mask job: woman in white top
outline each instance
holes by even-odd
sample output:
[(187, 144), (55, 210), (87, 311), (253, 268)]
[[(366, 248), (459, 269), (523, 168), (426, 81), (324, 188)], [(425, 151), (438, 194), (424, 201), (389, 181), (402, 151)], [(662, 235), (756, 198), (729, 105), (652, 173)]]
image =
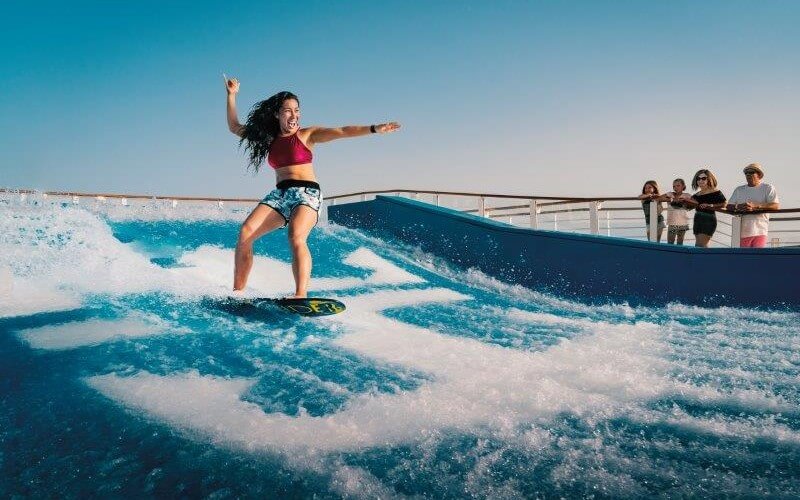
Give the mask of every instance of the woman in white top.
[(689, 227), (688, 210), (692, 209), (684, 202), (691, 201), (691, 196), (685, 192), (686, 186), (684, 179), (678, 178), (673, 181), (673, 191), (665, 194), (661, 200), (668, 202), (667, 215), (667, 221), (668, 231), (667, 240), (669, 244), (674, 244), (683, 245), (685, 234)]

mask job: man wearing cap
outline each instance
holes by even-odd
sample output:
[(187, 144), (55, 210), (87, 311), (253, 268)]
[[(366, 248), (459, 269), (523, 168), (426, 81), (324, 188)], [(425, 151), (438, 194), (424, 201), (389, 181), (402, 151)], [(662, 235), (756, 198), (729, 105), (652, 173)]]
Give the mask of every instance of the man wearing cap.
[[(762, 182), (764, 174), (759, 163), (751, 163), (743, 169), (747, 183), (736, 188), (729, 199), (727, 207), (728, 210), (742, 213), (763, 210), (779, 210), (779, 200), (777, 192), (773, 186)], [(742, 215), (740, 247), (747, 248), (761, 248), (766, 247), (769, 218), (769, 213)]]

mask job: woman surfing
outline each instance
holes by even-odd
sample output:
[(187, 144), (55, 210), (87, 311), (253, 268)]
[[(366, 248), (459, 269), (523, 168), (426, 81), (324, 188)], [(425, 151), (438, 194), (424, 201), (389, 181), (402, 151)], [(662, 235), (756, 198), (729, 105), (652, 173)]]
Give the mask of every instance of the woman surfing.
[(322, 194), (313, 169), (313, 150), (317, 144), (339, 139), (362, 136), (374, 133), (384, 134), (398, 130), (401, 126), (395, 122), (363, 126), (346, 126), (335, 128), (313, 126), (300, 128), (300, 110), (298, 97), (290, 92), (283, 91), (255, 104), (244, 125), (239, 122), (236, 107), (236, 97), (240, 85), (237, 79), (224, 77), (227, 93), (227, 120), (230, 131), (239, 137), (249, 156), (249, 165), (257, 172), (265, 161), (276, 171), (276, 185), (252, 211), (241, 226), (235, 252), (233, 291), (241, 291), (245, 288), (253, 260), (253, 244), (259, 238), (276, 229), (288, 226), (288, 237), (292, 255), (292, 269), (295, 282), (295, 298), (306, 298), (312, 265), (312, 259), (306, 242), (311, 229), (316, 225), (322, 202)]

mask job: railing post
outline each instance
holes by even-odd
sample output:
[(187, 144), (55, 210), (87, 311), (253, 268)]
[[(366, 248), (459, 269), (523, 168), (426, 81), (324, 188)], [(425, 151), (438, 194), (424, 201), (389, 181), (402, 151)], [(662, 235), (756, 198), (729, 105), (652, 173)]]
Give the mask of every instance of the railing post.
[(606, 214), (607, 236), (611, 236), (611, 211), (607, 210), (606, 209), (605, 216)]
[(553, 230), (558, 230), (558, 215), (559, 214), (555, 213), (553, 215)]
[(771, 246), (774, 248), (780, 247), (780, 239), (779, 237), (775, 237), (771, 239)]
[(741, 224), (742, 218), (738, 215), (731, 215), (731, 241), (730, 248), (739, 248), (741, 243)]
[(658, 205), (661, 203), (654, 200), (653, 199), (650, 203), (649, 209), (650, 213), (649, 220), (650, 221), (648, 231), (650, 241), (655, 242), (657, 241), (658, 227)]
[(362, 202), (367, 200), (367, 196), (366, 194), (362, 194), (360, 198)]
[(594, 235), (599, 234), (599, 222), (598, 209), (599, 201), (590, 201), (589, 204), (590, 228), (590, 233)]
[(415, 192), (413, 193), (412, 194), (412, 199), (413, 199), (417, 200), (419, 197), (419, 193)]
[(485, 217), (485, 199), (482, 195), (479, 198), (479, 205), (478, 212), (480, 217)]
[(435, 196), (435, 200), (436, 206), (440, 206), (440, 194), (437, 193)]
[(536, 200), (530, 200), (529, 208), (530, 214), (530, 227), (533, 229), (538, 229), (538, 209)]

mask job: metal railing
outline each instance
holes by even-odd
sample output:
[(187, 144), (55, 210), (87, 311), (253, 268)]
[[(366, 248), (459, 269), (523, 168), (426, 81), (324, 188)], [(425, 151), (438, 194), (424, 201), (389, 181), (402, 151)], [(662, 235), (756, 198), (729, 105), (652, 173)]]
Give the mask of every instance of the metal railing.
[[(656, 240), (658, 235), (657, 222), (657, 203), (651, 203), (650, 227), (646, 227), (641, 200), (637, 197), (573, 197), (518, 195), (487, 193), (397, 189), (377, 191), (362, 191), (327, 197), (326, 204), (334, 205), (346, 201), (366, 201), (378, 194), (404, 196), (503, 222), (516, 226), (630, 238)], [(782, 216), (782, 214), (800, 214), (800, 207), (773, 211), (763, 211), (772, 214), (770, 228), (770, 246), (800, 246), (800, 217)], [(718, 228), (709, 245), (718, 247), (739, 247), (742, 214), (717, 209)], [(683, 243), (693, 245), (695, 241), (690, 229)], [(517, 199), (520, 203), (508, 203)]]
[[(355, 192), (326, 197), (321, 215), (322, 220), (327, 219), (327, 206), (346, 202), (370, 200), (377, 195), (403, 196), (487, 218), (515, 226), (629, 238), (655, 240), (657, 235), (657, 203), (651, 203), (650, 228), (646, 227), (641, 202), (637, 197), (569, 197), (400, 189)], [(0, 188), (0, 194), (7, 201), (43, 203), (50, 199), (68, 199), (67, 203), (78, 205), (81, 199), (93, 200), (97, 205), (118, 201), (123, 207), (135, 202), (175, 208), (180, 204), (196, 204), (215, 203), (221, 210), (225, 204), (252, 204), (261, 200), (252, 198), (201, 197), (105, 193), (87, 193), (56, 191), (42, 192), (33, 190)], [(800, 245), (800, 208), (771, 211), (770, 242), (772, 247)], [(711, 241), (713, 247), (738, 247), (742, 215), (717, 210), (718, 229)], [(685, 244), (695, 244), (690, 230), (686, 235)]]

